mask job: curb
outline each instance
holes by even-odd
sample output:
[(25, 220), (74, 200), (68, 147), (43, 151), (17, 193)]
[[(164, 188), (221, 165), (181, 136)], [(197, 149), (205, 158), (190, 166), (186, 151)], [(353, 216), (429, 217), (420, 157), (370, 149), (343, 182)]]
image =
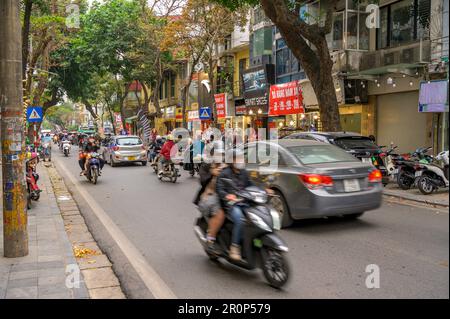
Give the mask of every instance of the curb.
[(415, 197), (417, 196), (407, 194), (403, 194), (401, 195), (396, 192), (391, 191), (387, 190), (384, 190), (383, 193), (384, 196), (393, 197), (402, 199), (412, 201), (429, 205), (440, 206), (440, 207), (449, 208), (449, 203), (444, 203), (439, 201), (431, 200), (426, 200)]
[(58, 207), (64, 222), (65, 230), (70, 241), (74, 255), (82, 274), (91, 299), (126, 299), (125, 295), (122, 290), (119, 281), (112, 268), (112, 264), (106, 255), (101, 251), (90, 232), (81, 213), (78, 208), (77, 204), (68, 190), (62, 178), (57, 171), (53, 163), (49, 164), (43, 166), (46, 168), (54, 191)]

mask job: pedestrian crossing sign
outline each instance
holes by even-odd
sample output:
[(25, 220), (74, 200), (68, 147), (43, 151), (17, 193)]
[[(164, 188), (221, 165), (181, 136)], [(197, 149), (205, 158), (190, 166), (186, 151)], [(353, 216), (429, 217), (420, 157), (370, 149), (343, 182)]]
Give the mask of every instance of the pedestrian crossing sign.
[(211, 117), (211, 109), (208, 107), (202, 107), (204, 108), (200, 108), (199, 117), (200, 120), (209, 120)]
[(28, 107), (27, 110), (27, 121), (31, 123), (32, 122), (42, 122), (43, 118), (43, 111), (42, 107), (38, 106), (33, 106), (35, 107)]

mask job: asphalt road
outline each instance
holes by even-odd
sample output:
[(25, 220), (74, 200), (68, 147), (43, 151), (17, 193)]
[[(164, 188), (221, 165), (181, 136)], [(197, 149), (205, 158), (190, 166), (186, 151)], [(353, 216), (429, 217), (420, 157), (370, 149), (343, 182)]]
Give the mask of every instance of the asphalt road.
[[(280, 232), (290, 248), (291, 281), (281, 290), (276, 290), (267, 285), (260, 271), (244, 271), (223, 262), (219, 265), (208, 260), (195, 236), (192, 228), (197, 212), (191, 201), (198, 187), (198, 178), (192, 178), (184, 174), (176, 184), (159, 181), (149, 166), (143, 167), (139, 164), (113, 168), (106, 165), (97, 185), (89, 184), (85, 177), (78, 177), (80, 170), (75, 149), (69, 158), (65, 158), (55, 149), (52, 158), (78, 203), (95, 238), (106, 251), (114, 263), (115, 269), (128, 295), (134, 298), (147, 298), (152, 297), (130, 265), (130, 261), (120, 251), (114, 239), (93, 215), (94, 210), (80, 192), (80, 188), (87, 192), (135, 247), (161, 279), (178, 298), (449, 298), (449, 211), (384, 202), (382, 208), (367, 213), (359, 220), (349, 221), (338, 218), (297, 222), (293, 227)], [(366, 288), (366, 267), (371, 264), (379, 265), (380, 272), (380, 289), (370, 289)], [(68, 178), (67, 173), (71, 174), (76, 186)]]

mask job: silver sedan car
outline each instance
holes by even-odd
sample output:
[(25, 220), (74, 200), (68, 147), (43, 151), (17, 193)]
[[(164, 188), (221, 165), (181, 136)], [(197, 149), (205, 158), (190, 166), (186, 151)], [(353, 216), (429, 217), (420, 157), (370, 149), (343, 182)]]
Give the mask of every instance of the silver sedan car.
[(262, 187), (274, 189), (276, 196), (272, 200), (272, 204), (282, 217), (283, 228), (290, 226), (294, 220), (325, 217), (330, 216), (343, 216), (349, 218), (358, 218), (366, 211), (380, 207), (382, 200), (381, 172), (368, 163), (364, 163), (336, 146), (315, 141), (301, 140), (278, 140), (277, 142), (271, 141), (265, 141), (250, 143), (245, 146), (246, 166), (253, 181)]
[(108, 163), (113, 167), (120, 163), (133, 163), (137, 162), (142, 163), (143, 167), (147, 165), (147, 151), (141, 139), (137, 136), (114, 136), (103, 149), (103, 157), (106, 163)]

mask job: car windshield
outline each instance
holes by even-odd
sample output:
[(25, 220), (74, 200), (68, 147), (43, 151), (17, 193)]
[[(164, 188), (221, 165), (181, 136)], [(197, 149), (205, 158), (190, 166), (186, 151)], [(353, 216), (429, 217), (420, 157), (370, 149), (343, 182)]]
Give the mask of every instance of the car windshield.
[(313, 164), (331, 163), (340, 162), (354, 162), (358, 161), (355, 157), (340, 149), (334, 146), (330, 145), (308, 145), (304, 146), (297, 146), (288, 148), (291, 153), (304, 165)]
[(121, 139), (117, 139), (117, 145), (122, 146), (129, 146), (138, 145), (142, 144), (141, 140), (138, 138), (119, 138)]
[(348, 137), (335, 139), (335, 144), (340, 147), (348, 150), (353, 149), (377, 149), (378, 147), (377, 145), (372, 142), (373, 141), (366, 137), (354, 136), (356, 137)]

